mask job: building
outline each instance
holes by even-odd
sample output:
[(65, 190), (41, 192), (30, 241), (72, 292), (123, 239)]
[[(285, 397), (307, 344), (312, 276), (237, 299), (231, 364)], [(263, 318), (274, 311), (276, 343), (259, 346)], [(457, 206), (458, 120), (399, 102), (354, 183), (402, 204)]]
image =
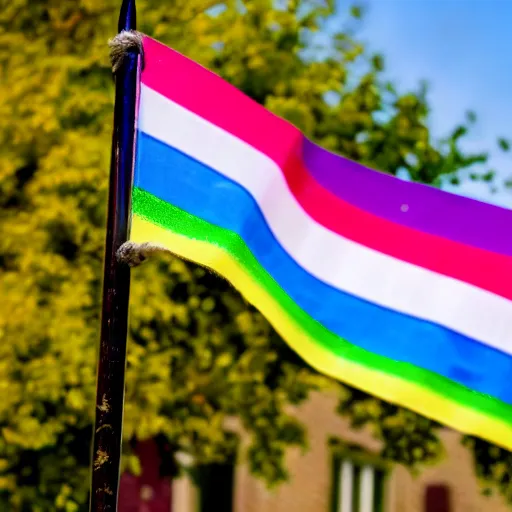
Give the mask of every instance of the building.
[[(204, 473), (197, 487), (187, 476), (162, 484), (154, 474), (154, 469), (145, 469), (146, 477), (135, 493), (133, 485), (124, 484), (125, 488), (131, 487), (130, 506), (119, 507), (121, 512), (365, 512), (512, 512), (512, 507), (499, 497), (483, 497), (474, 473), (470, 453), (459, 443), (460, 435), (447, 429), (442, 435), (447, 454), (446, 458), (434, 467), (428, 468), (415, 478), (404, 467), (387, 465), (378, 460), (379, 443), (366, 431), (353, 431), (346, 421), (334, 413), (335, 400), (329, 396), (317, 394), (296, 412), (298, 416), (308, 427), (310, 450), (304, 455), (298, 450), (290, 450), (287, 462), (292, 477), (290, 481), (271, 492), (259, 481), (250, 476), (247, 466), (242, 461), (237, 464), (217, 466)], [(335, 454), (329, 442), (332, 437), (340, 437), (349, 444), (360, 448)], [(172, 504), (165, 510), (163, 502)]]

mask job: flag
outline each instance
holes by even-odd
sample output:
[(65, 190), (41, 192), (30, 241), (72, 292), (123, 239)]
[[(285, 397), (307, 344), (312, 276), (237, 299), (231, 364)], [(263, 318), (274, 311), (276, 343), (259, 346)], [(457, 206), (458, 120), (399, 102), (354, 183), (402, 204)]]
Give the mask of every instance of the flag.
[(132, 212), (131, 241), (159, 243), (180, 256), (210, 268), (224, 276), (267, 317), (278, 332), (303, 359), (320, 372), (461, 431), (512, 449), (512, 300), (512, 211), (377, 172), (319, 147), (304, 137), (298, 129), (276, 116), (210, 71), (150, 38), (144, 38), (144, 68), (141, 75)]

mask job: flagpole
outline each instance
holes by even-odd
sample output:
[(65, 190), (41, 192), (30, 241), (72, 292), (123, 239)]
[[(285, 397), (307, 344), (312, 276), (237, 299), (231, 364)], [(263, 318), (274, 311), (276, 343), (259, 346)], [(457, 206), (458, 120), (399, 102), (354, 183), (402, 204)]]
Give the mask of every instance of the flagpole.
[[(90, 503), (90, 512), (117, 511), (121, 450), (124, 397), (130, 273), (128, 265), (117, 261), (116, 252), (127, 239), (129, 232), (130, 207), (134, 156), (135, 124), (138, 78), (139, 50), (130, 48), (124, 56), (121, 66), (115, 73), (115, 90), (114, 125), (112, 147), (104, 270), (101, 332), (97, 380), (96, 413), (92, 458), (92, 473)], [(135, 0), (123, 0), (118, 25), (119, 31), (136, 29), (136, 13)]]

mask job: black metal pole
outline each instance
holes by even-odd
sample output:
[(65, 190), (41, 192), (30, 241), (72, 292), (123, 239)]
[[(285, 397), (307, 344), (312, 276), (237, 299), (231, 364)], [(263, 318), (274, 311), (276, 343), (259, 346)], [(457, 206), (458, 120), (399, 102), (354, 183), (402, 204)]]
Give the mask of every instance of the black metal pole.
[[(117, 249), (127, 240), (129, 229), (130, 208), (134, 154), (135, 124), (139, 55), (137, 50), (130, 50), (126, 55), (115, 77), (116, 89), (109, 195), (104, 271), (101, 331), (97, 384), (96, 415), (92, 459), (92, 475), (90, 505), (90, 512), (117, 511), (123, 416), (130, 276), (129, 265), (119, 263), (116, 258)], [(123, 0), (119, 22), (119, 31), (136, 29), (136, 13), (135, 0)]]

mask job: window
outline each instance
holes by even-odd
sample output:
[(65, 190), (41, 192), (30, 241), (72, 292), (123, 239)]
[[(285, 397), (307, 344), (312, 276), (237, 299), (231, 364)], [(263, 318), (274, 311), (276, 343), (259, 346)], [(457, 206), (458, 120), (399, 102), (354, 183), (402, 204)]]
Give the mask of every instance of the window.
[(364, 462), (357, 462), (349, 457), (334, 455), (333, 466), (333, 483), (332, 512), (383, 512), (383, 495), (384, 489), (385, 471), (370, 463)]
[(234, 461), (221, 464), (215, 464), (197, 467), (197, 480), (199, 491), (199, 506), (198, 508), (199, 512), (233, 512), (234, 470)]
[(425, 494), (425, 503), (424, 512), (450, 512), (450, 497), (449, 488), (445, 485), (439, 484), (437, 485), (431, 485), (427, 486)]

